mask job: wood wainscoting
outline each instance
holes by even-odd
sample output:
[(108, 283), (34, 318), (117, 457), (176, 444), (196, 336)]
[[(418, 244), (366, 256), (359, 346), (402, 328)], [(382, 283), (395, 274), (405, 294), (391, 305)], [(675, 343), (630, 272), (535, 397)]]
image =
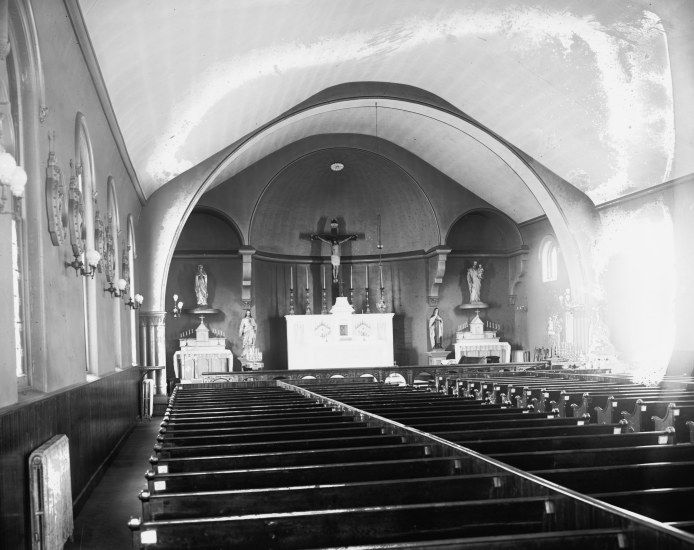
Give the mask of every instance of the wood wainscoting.
[(0, 410), (0, 539), (2, 548), (31, 548), (31, 531), (27, 459), (33, 450), (57, 434), (66, 434), (69, 439), (72, 487), (72, 492), (76, 511), (80, 508), (113, 452), (134, 426), (138, 415), (140, 373), (138, 367), (107, 375), (93, 382), (67, 388), (30, 402), (17, 404)]

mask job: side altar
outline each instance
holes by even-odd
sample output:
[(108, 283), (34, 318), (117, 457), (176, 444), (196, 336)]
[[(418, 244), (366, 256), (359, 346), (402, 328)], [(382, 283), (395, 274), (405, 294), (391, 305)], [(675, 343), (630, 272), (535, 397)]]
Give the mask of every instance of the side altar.
[(386, 366), (392, 366), (394, 362), (393, 339), (393, 313), (355, 314), (345, 297), (339, 297), (328, 315), (286, 315), (288, 366), (289, 370), (304, 369), (355, 368)]
[(194, 331), (195, 337), (187, 337), (193, 333), (192, 330), (182, 334), (179, 340), (180, 350), (176, 351), (173, 358), (175, 377), (183, 381), (198, 380), (202, 378), (202, 374), (210, 372), (231, 372), (233, 368), (233, 353), (226, 348), (226, 337), (222, 334), (210, 336), (210, 331), (204, 323), (202, 316), (201, 323)]
[(456, 333), (456, 341), (454, 345), (456, 363), (460, 360), (462, 356), (471, 357), (479, 357), (498, 356), (500, 363), (510, 363), (511, 347), (508, 342), (502, 342), (497, 336), (496, 331), (484, 329), (484, 324), (477, 311), (475, 316), (470, 322), (468, 331)]

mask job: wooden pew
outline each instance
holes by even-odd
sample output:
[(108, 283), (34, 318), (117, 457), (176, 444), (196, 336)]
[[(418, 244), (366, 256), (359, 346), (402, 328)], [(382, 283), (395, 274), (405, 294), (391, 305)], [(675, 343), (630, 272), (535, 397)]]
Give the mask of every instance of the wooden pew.
[(143, 536), (149, 531), (155, 540), (147, 548), (199, 548), (202, 540), (206, 548), (250, 548), (255, 549), (276, 547), (281, 539), (281, 548), (294, 548), (323, 547), (331, 545), (370, 544), (394, 541), (414, 541), (422, 538), (475, 536), (523, 533), (541, 531), (548, 520), (546, 498), (530, 498), (477, 501), (459, 501), (436, 503), (406, 504), (256, 515), (246, 515), (165, 521), (141, 522), (137, 527), (135, 544), (140, 545)]
[(275, 487), (319, 483), (342, 483), (361, 480), (393, 479), (407, 477), (431, 477), (455, 475), (460, 469), (460, 462), (447, 457), (428, 457), (419, 459), (390, 460), (350, 463), (316, 464), (283, 467), (228, 470), (215, 470), (204, 472), (191, 472), (160, 474), (150, 470), (145, 475), (150, 493), (192, 491), (203, 491), (227, 489)]
[(544, 469), (577, 467), (590, 465), (599, 466), (655, 462), (669, 462), (683, 460), (694, 460), (694, 445), (688, 444), (665, 444), (661, 445), (651, 445), (589, 449), (554, 450), (550, 451), (540, 450), (529, 452), (508, 452), (492, 454), (491, 457), (524, 470), (537, 470)]
[(580, 467), (545, 470), (532, 470), (533, 474), (586, 494), (601, 492), (633, 491), (659, 488), (680, 487), (694, 487), (694, 461), (679, 461), (677, 462), (664, 462), (640, 464), (604, 465), (597, 467)]
[(485, 454), (495, 454), (511, 450), (518, 452), (536, 451), (541, 449), (552, 450), (587, 449), (615, 447), (630, 447), (638, 445), (658, 445), (660, 440), (666, 443), (674, 443), (674, 432), (650, 432), (630, 433), (615, 435), (610, 434), (602, 435), (581, 435), (554, 437), (517, 438), (481, 440), (474, 441), (468, 440), (459, 442), (464, 446)]
[(656, 430), (661, 429), (674, 428), (676, 435), (676, 440), (680, 442), (686, 442), (691, 440), (690, 432), (690, 428), (687, 424), (694, 419), (694, 403), (689, 402), (685, 403), (680, 402), (676, 404), (667, 404), (666, 413), (663, 418), (656, 416), (652, 417), (653, 423)]
[[(395, 548), (517, 548), (575, 548), (579, 547), (622, 548), (637, 539), (679, 541), (679, 537), (624, 515), (615, 521), (616, 510), (600, 508), (531, 479), (519, 480), (519, 474), (502, 466), (479, 466), (477, 457), (441, 441), (329, 400), (285, 399), (274, 393), (267, 402), (262, 400), (262, 390), (254, 390), (251, 399), (244, 399), (237, 389), (223, 387), (222, 396), (209, 389), (181, 388), (170, 402), (147, 477), (149, 489), (141, 494), (143, 519), (131, 523), (137, 548), (296, 548), (361, 545)], [(500, 402), (484, 405), (441, 395), (433, 399), (424, 392), (382, 390), (382, 385), (364, 384), (361, 394), (350, 384), (347, 400), (383, 416), (403, 414), (410, 424), (441, 433), (455, 433), (475, 439), (470, 446), (508, 441), (512, 433), (517, 440), (537, 442), (555, 433), (583, 434), (558, 436), (568, 446), (607, 445), (621, 450), (627, 439), (655, 445), (662, 436), (671, 443), (672, 431), (644, 434), (608, 435), (626, 425), (586, 425), (578, 419), (557, 419), (548, 414), (505, 408), (499, 395), (490, 397)], [(338, 384), (315, 384), (314, 388), (339, 398)], [(403, 399), (384, 399), (382, 393)], [(282, 417), (284, 410), (296, 416)]]
[(406, 503), (425, 503), (467, 500), (471, 501), (507, 497), (503, 493), (503, 485), (491, 475), (454, 475), (448, 476), (349, 482), (337, 484), (318, 484), (303, 486), (189, 492), (141, 493), (140, 499), (143, 503), (143, 517), (146, 521), (184, 518), (207, 517), (215, 515), (253, 514), (276, 513), (289, 510), (298, 511), (329, 508), (333, 503), (340, 503), (341, 507), (392, 505)]
[[(667, 425), (661, 418), (660, 423), (656, 426), (655, 419), (660, 415), (666, 417), (673, 401), (665, 400), (659, 400), (655, 401), (638, 399), (635, 404), (634, 412), (622, 411), (622, 416), (628, 423), (630, 430), (637, 431), (644, 431), (656, 429), (664, 429), (669, 426), (675, 427), (675, 417), (679, 416), (679, 412), (673, 413), (673, 417), (668, 419)], [(694, 407), (694, 401), (681, 402), (682, 406), (674, 406), (675, 411), (687, 410), (687, 407)], [(681, 421), (677, 423), (680, 428), (677, 440), (686, 441), (683, 437), (684, 425)]]
[(429, 446), (416, 443), (396, 443), (398, 444), (351, 447), (343, 447), (294, 451), (236, 454), (167, 458), (154, 456), (150, 458), (153, 470), (159, 473), (176, 473), (198, 471), (277, 467), (316, 464), (326, 464), (342, 462), (361, 462), (379, 460), (421, 458), (431, 455), (431, 450)]
[(154, 450), (159, 457), (175, 457), (208, 456), (223, 454), (254, 453), (292, 451), (333, 448), (338, 447), (373, 445), (389, 445), (403, 442), (403, 438), (399, 435), (379, 434), (373, 435), (346, 435), (335, 437), (325, 437), (313, 438), (309, 437), (286, 440), (269, 440), (245, 443), (224, 443), (183, 446), (164, 445), (160, 443), (154, 444)]

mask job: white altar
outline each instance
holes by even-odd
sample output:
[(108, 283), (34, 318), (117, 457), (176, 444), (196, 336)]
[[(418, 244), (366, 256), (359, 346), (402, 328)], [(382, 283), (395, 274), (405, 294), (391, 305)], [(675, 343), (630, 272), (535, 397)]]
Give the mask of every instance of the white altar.
[(288, 364), (288, 369), (314, 369), (387, 366), (392, 366), (394, 361), (393, 340), (393, 313), (355, 314), (345, 298), (341, 297), (328, 315), (286, 315)]
[(484, 324), (477, 314), (474, 319), (470, 323), (470, 330), (465, 332), (460, 332), (456, 333), (456, 341), (454, 345), (456, 363), (460, 360), (462, 356), (471, 357), (479, 357), (498, 356), (501, 363), (510, 363), (511, 347), (508, 342), (502, 342), (496, 335), (496, 331), (484, 330)]
[[(233, 372), (233, 353), (226, 348), (226, 337), (210, 337), (209, 330), (202, 321), (195, 331), (195, 338), (183, 337), (179, 339), (181, 349), (175, 352), (173, 357), (175, 377), (183, 381), (201, 379), (202, 373), (213, 372)], [(191, 334), (192, 330), (180, 336)]]

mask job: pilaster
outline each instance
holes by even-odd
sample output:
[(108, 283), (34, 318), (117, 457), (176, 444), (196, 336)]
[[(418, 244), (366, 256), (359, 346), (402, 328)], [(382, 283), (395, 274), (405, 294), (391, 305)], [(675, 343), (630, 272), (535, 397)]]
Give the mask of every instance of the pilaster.
[(160, 311), (139, 311), (141, 365), (144, 367), (156, 367), (160, 370), (152, 371), (150, 376), (155, 382), (157, 395), (166, 395), (166, 384), (167, 380), (166, 373), (165, 321), (166, 317), (166, 312)]

